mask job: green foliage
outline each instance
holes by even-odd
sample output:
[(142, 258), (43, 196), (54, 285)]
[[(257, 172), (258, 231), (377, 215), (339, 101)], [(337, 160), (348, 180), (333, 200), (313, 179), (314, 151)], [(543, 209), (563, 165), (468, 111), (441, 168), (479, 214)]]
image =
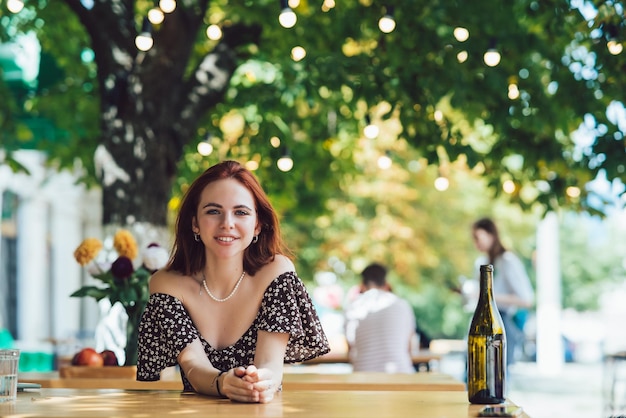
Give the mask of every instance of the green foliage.
[(621, 260), (625, 250), (623, 239), (624, 229), (622, 217), (618, 215), (610, 217), (602, 222), (599, 218), (586, 215), (570, 214), (561, 217), (560, 243), (561, 247), (561, 264), (563, 307), (583, 311), (589, 310), (594, 311), (599, 309), (600, 296), (606, 291), (607, 286), (622, 282), (626, 276), (626, 268)]
[[(11, 150), (33, 148), (46, 152), (49, 157), (48, 163), (60, 167), (76, 167), (77, 159), (85, 170), (84, 182), (94, 185), (93, 154), (98, 143), (99, 125), (98, 85), (96, 79), (95, 63), (91, 61), (85, 62), (82, 54), (91, 50), (86, 30), (76, 16), (72, 14), (63, 2), (55, 2), (54, 7), (45, 7), (48, 2), (41, 2), (37, 12), (26, 10), (17, 17), (6, 16), (11, 23), (4, 28), (8, 31), (33, 31), (38, 34), (41, 50), (39, 75), (36, 83), (31, 86), (24, 86), (22, 94), (2, 95), (5, 109), (0, 104), (0, 121), (3, 114), (15, 121), (12, 129), (2, 130), (3, 147)], [(0, 89), (3, 84), (0, 80)]]
[[(408, 294), (426, 329), (434, 335), (460, 336), (465, 322), (458, 295), (451, 291), (460, 275), (470, 275), (474, 253), (468, 226), (478, 216), (489, 215), (499, 219), (510, 248), (518, 251), (530, 269), (534, 245), (533, 222), (544, 210), (568, 208), (593, 213), (601, 209), (588, 204), (585, 185), (604, 169), (608, 178), (625, 180), (623, 132), (605, 110), (611, 102), (624, 102), (623, 56), (610, 56), (604, 41), (611, 25), (623, 25), (624, 15), (620, 3), (595, 2), (599, 14), (589, 22), (566, 1), (457, 2), (404, 1), (396, 5), (397, 29), (384, 35), (376, 27), (385, 5), (376, 1), (346, 0), (326, 10), (322, 4), (303, 0), (296, 9), (298, 24), (290, 30), (279, 26), (277, 0), (213, 0), (204, 15), (201, 2), (179, 2), (175, 16), (228, 28), (235, 24), (261, 25), (261, 39), (234, 48), (238, 65), (223, 99), (207, 108), (176, 137), (167, 125), (154, 141), (165, 145), (159, 154), (146, 156), (154, 165), (182, 151), (170, 204), (171, 210), (194, 177), (215, 162), (228, 158), (238, 159), (252, 166), (280, 213), (285, 234), (298, 255), (298, 269), (310, 281), (316, 271), (336, 269), (344, 285), (354, 284), (364, 264), (375, 259), (391, 266), (396, 287)], [(153, 3), (141, 0), (116, 5), (98, 1), (98, 22), (110, 22), (110, 32), (123, 40), (97, 36), (95, 25), (77, 0), (29, 2), (20, 16), (9, 16), (2, 10), (0, 37), (4, 42), (22, 31), (35, 30), (42, 44), (42, 68), (39, 87), (19, 94), (0, 84), (0, 94), (15, 100), (0, 100), (0, 137), (4, 148), (17, 149), (32, 140), (60, 167), (75, 167), (78, 160), (91, 182), (96, 183), (92, 154), (113, 122), (101, 108), (104, 79), (98, 80), (98, 64), (111, 57), (112, 45), (132, 45), (136, 26)], [(583, 292), (597, 277), (618, 275), (605, 263), (581, 266), (579, 253), (563, 265), (565, 306), (593, 306)], [(189, 61), (182, 63), (186, 76), (216, 44), (201, 32), (165, 39), (165, 25), (155, 28), (158, 56), (148, 54), (145, 62), (160, 63), (188, 45), (177, 43), (179, 38), (195, 40)], [(154, 82), (142, 90), (128, 89), (149, 104), (173, 103), (162, 112), (178, 116), (185, 98), (159, 94), (163, 85), (190, 81), (170, 74), (154, 73), (149, 66), (134, 69)], [(494, 68), (484, 65), (482, 55), (493, 39), (502, 55), (502, 62)], [(583, 121), (595, 140), (585, 147), (575, 143), (573, 133)], [(368, 117), (382, 129), (377, 140), (366, 140), (361, 132)], [(295, 162), (293, 170), (284, 174), (274, 164), (288, 150)], [(210, 134), (214, 152), (205, 158), (196, 153), (196, 144)], [(448, 178), (451, 187), (443, 193), (431, 186), (440, 173)], [(461, 43), (452, 36), (457, 25), (469, 29), (470, 39)], [(394, 161), (390, 170), (377, 169), (377, 159), (386, 154)], [(298, 62), (291, 57), (293, 47), (304, 47), (307, 56)], [(119, 14), (129, 12), (134, 20), (120, 31)], [(146, 127), (128, 120), (128, 126), (135, 134)], [(91, 287), (84, 294), (98, 298), (102, 291)], [(512, 85), (519, 90), (519, 97), (507, 96)], [(119, 290), (120, 300), (130, 300), (130, 293)], [(167, 122), (149, 120), (150, 129)], [(99, 51), (94, 60), (87, 59), (90, 51)], [(510, 192), (502, 191), (505, 183), (514, 186)]]
[(407, 300), (411, 303), (414, 308), (415, 315), (418, 328), (424, 332), (428, 337), (433, 339), (444, 338), (461, 339), (465, 337), (467, 333), (467, 327), (471, 318), (471, 313), (464, 308), (460, 297), (456, 294), (442, 289), (433, 284), (427, 284), (422, 287), (419, 293), (411, 293), (407, 294)]
[(77, 290), (70, 295), (72, 297), (91, 297), (98, 301), (104, 299), (108, 299), (112, 305), (119, 301), (125, 308), (132, 307), (136, 304), (145, 304), (149, 297), (148, 283), (151, 273), (142, 266), (135, 270), (130, 277), (121, 279), (114, 277), (110, 270), (97, 274), (91, 276), (101, 281), (104, 287), (86, 285)]
[[(349, 174), (352, 169), (352, 151), (365, 118), (382, 102), (392, 106), (378, 117), (383, 121), (395, 116), (400, 122), (401, 136), (430, 164), (439, 165), (462, 158), (470, 168), (479, 168), (494, 192), (499, 194), (504, 181), (514, 181), (516, 192), (503, 196), (527, 209), (538, 203), (546, 208), (568, 206), (593, 211), (598, 209), (586, 206), (584, 184), (603, 168), (610, 178), (624, 178), (623, 149), (616, 122), (605, 115), (608, 103), (623, 100), (623, 72), (618, 58), (610, 55), (600, 37), (608, 33), (610, 24), (618, 27), (624, 19), (617, 4), (601, 2), (596, 5), (600, 13), (588, 23), (569, 3), (512, 1), (495, 6), (489, 2), (431, 4), (423, 1), (404, 2), (396, 7), (396, 30), (383, 35), (376, 25), (385, 8), (382, 3), (351, 0), (330, 7), (303, 1), (295, 8), (299, 21), (292, 30), (279, 26), (277, 1), (210, 1), (204, 20), (225, 27), (236, 24), (261, 25), (263, 30), (259, 45), (249, 44), (238, 49), (241, 66), (224, 101), (208, 111), (187, 146), (199, 141), (203, 131), (212, 131), (230, 157), (260, 162), (260, 177), (270, 176), (286, 197), (302, 190), (303, 207), (325, 200), (324, 186), (311, 191), (310, 181), (282, 181), (279, 173), (270, 168), (286, 147), (300, 155), (315, 157), (296, 161), (297, 176), (306, 173), (326, 186), (336, 187), (337, 175)], [(45, 1), (6, 21), (5, 36), (24, 30), (37, 30), (47, 61), (45, 72), (62, 74), (58, 81), (50, 80), (28, 103), (29, 112), (54, 122), (55, 133), (39, 143), (63, 166), (73, 166), (76, 156), (93, 175), (92, 153), (98, 142), (98, 86), (95, 61), (80, 60), (84, 51), (90, 51), (94, 28), (85, 16), (80, 21), (72, 11), (80, 10), (75, 0), (67, 0), (51, 7)], [(583, 150), (577, 149), (570, 135), (587, 115), (600, 126), (597, 143)], [(205, 38), (202, 30), (197, 33), (193, 56), (187, 64), (187, 74), (216, 43)], [(245, 125), (239, 133), (225, 138), (223, 118), (233, 112), (244, 114)], [(482, 63), (482, 54), (493, 40), (503, 56), (500, 64), (492, 69)], [(131, 3), (136, 27), (153, 3), (137, 1)], [(196, 19), (202, 3), (188, 5), (180, 3), (178, 9)], [(454, 39), (453, 31), (458, 25), (468, 29), (471, 37), (463, 43)], [(301, 62), (291, 59), (291, 50), (298, 45), (307, 51)], [(512, 168), (501, 163), (511, 156), (520, 156), (521, 165)], [(104, 6), (98, 10), (104, 20), (120, 12)], [(267, 145), (272, 135), (282, 140), (279, 151)], [(520, 92), (518, 99), (506, 96), (510, 85), (516, 85)], [(582, 196), (565, 193), (569, 187), (578, 187)], [(194, 174), (182, 165), (182, 175)], [(465, 62), (457, 57), (466, 52)], [(127, 33), (131, 43), (134, 32)]]

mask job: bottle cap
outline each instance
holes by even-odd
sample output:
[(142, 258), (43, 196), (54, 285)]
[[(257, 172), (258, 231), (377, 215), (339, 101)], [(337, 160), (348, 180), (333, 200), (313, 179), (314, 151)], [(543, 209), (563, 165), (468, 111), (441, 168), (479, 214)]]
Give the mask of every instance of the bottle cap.
[(485, 265), (481, 265), (480, 268), (481, 272), (484, 271), (489, 271), (493, 272), (493, 265), (489, 264)]

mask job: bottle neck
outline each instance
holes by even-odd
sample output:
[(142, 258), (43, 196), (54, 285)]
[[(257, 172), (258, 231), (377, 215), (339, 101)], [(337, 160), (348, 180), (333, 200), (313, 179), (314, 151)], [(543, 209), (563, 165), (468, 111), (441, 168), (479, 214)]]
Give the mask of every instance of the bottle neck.
[(480, 273), (480, 282), (479, 299), (489, 300), (493, 300), (493, 271), (483, 266)]

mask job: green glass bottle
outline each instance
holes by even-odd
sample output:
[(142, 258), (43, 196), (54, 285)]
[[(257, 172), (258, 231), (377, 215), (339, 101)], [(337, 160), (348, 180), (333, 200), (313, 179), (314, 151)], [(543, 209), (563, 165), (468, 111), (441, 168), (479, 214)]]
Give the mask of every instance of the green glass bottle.
[(497, 404), (505, 401), (506, 359), (506, 336), (503, 321), (497, 308), (493, 293), (493, 265), (481, 265), (480, 270), (480, 290), (479, 297), (471, 323), (468, 335), (467, 384), (469, 402), (473, 404)]

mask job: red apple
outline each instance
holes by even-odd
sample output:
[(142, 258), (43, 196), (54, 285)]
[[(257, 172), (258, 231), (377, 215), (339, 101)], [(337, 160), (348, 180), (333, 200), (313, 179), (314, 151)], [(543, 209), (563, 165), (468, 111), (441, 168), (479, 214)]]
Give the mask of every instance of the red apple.
[(72, 361), (72, 365), (86, 366), (95, 367), (99, 367), (103, 366), (104, 362), (103, 356), (94, 349), (89, 347), (81, 349), (73, 358)]
[(116, 354), (111, 350), (104, 350), (100, 353), (103, 358), (103, 362), (104, 366), (119, 366), (119, 363)]

